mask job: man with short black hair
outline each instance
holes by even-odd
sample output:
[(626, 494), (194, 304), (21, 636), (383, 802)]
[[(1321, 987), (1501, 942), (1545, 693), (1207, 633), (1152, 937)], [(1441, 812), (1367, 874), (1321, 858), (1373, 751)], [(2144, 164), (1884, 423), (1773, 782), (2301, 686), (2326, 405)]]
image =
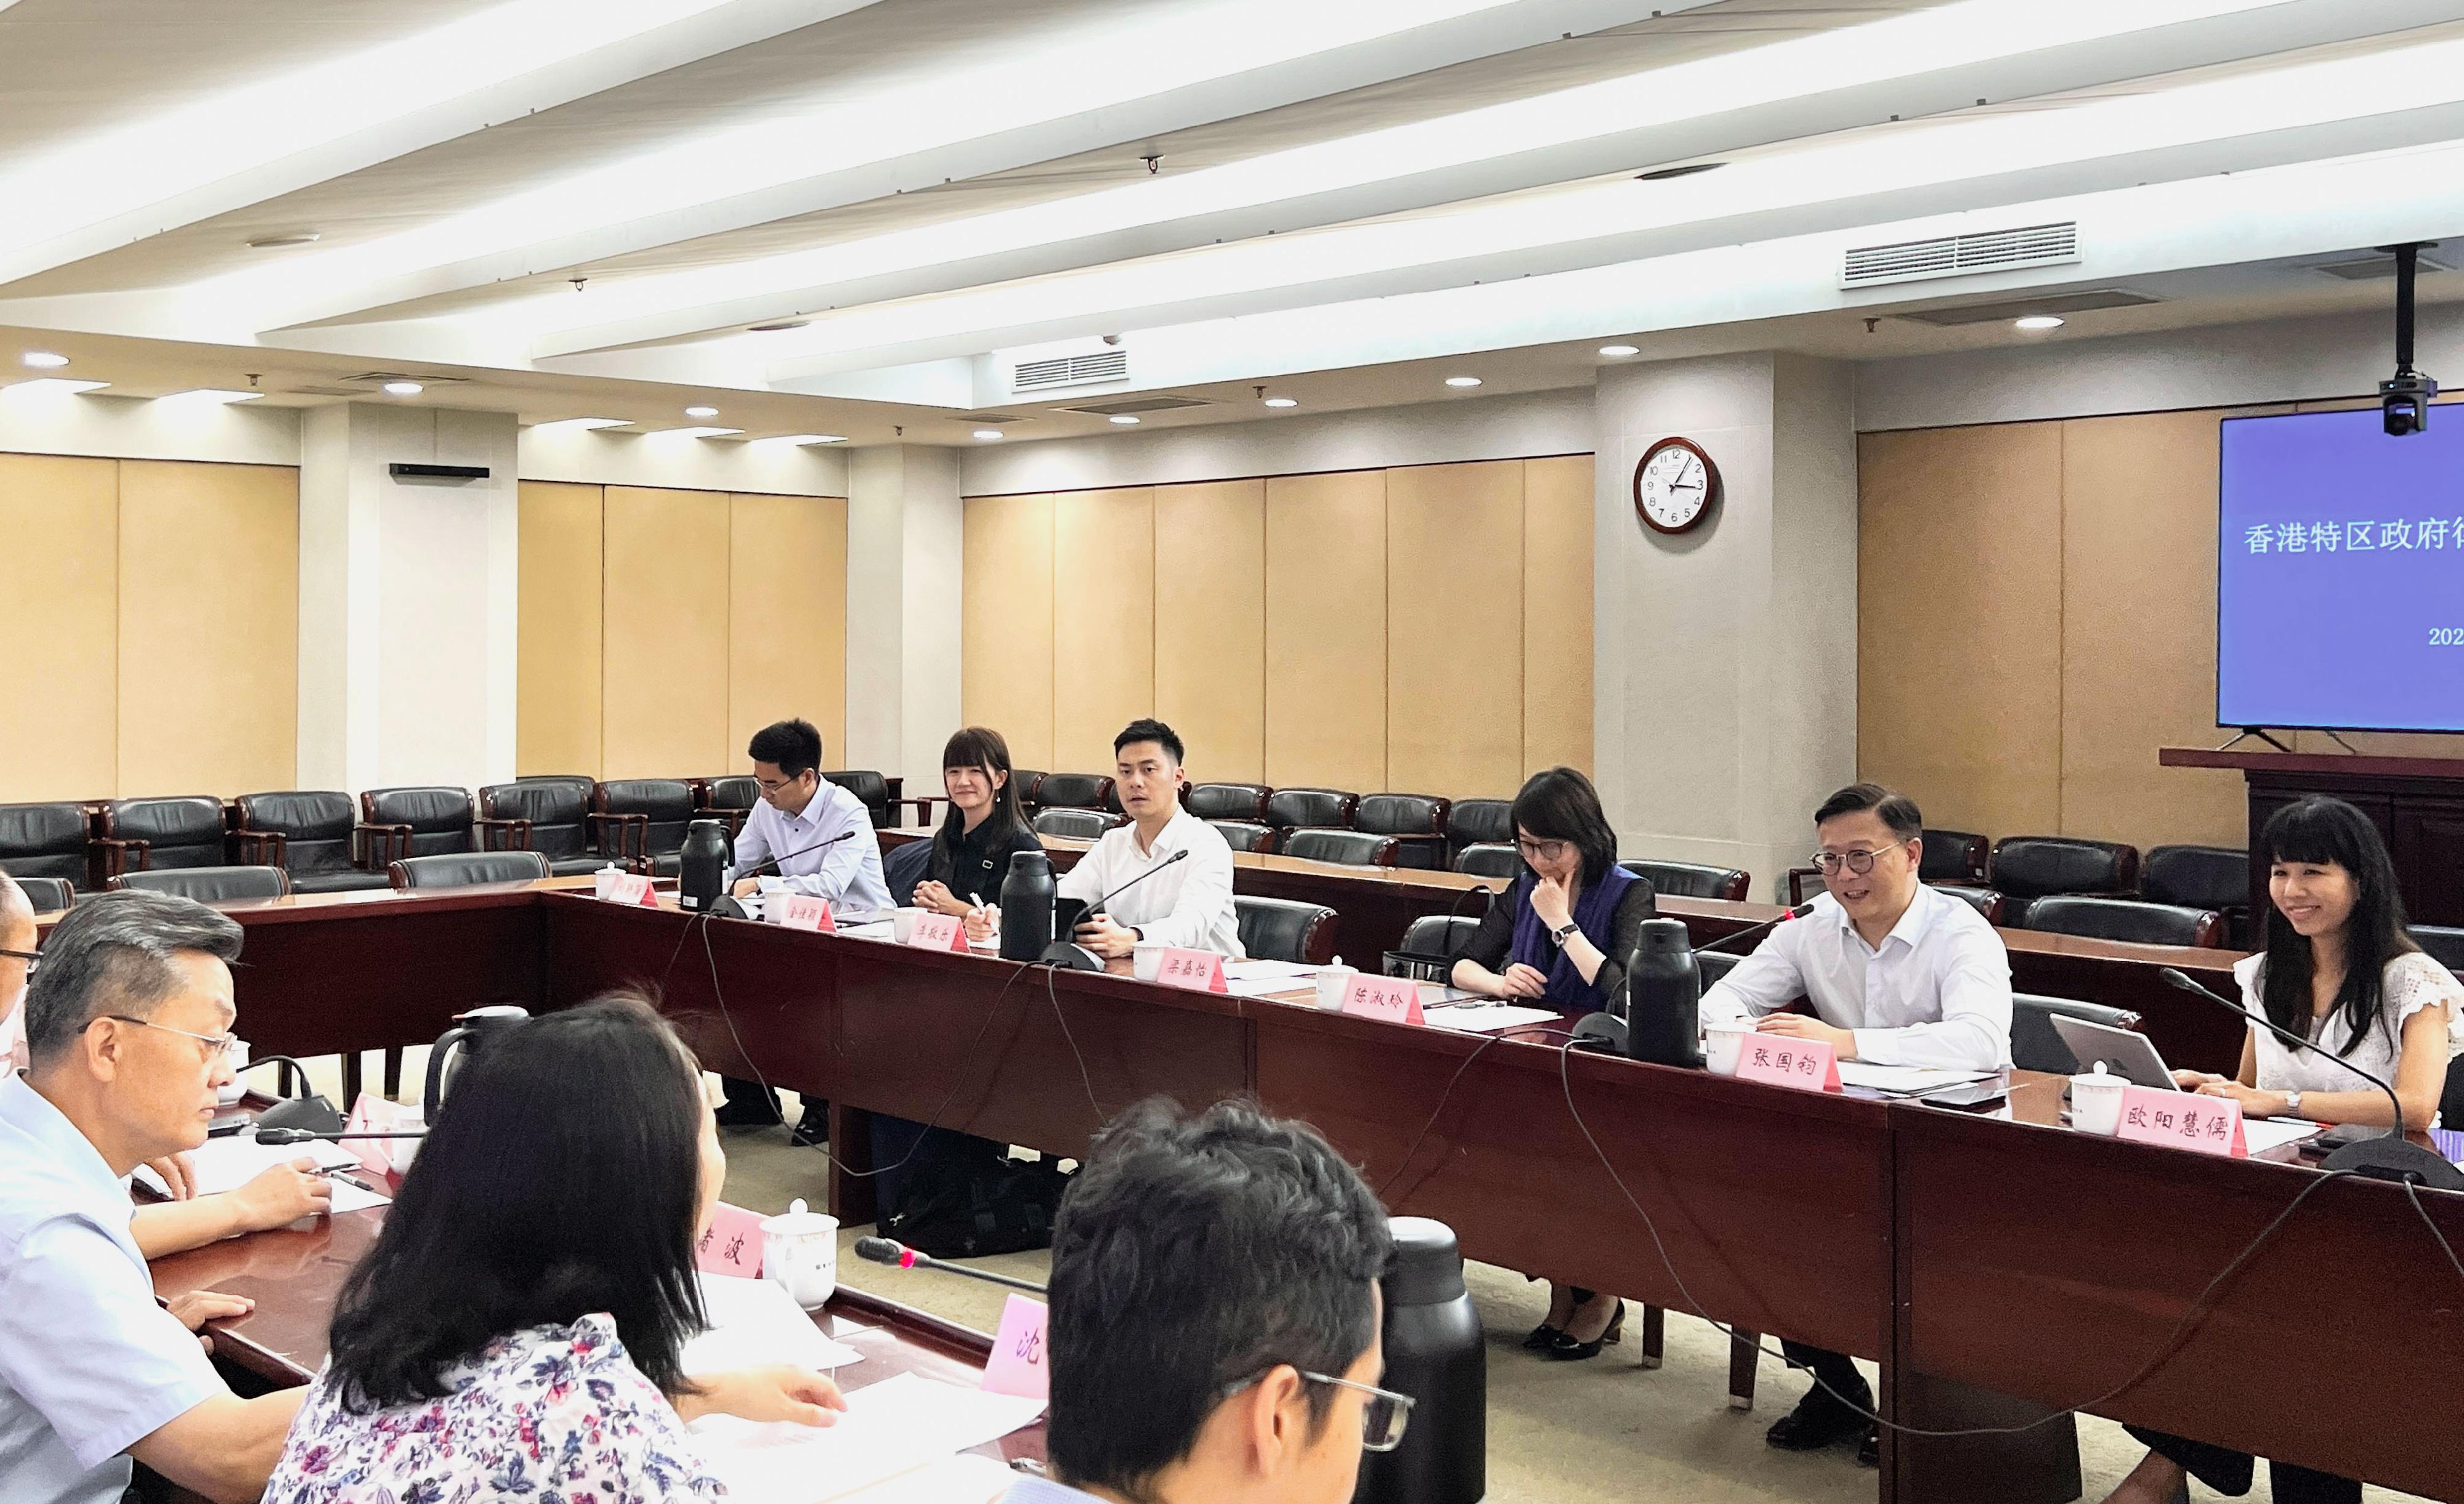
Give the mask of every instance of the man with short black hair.
[(1154, 718), (1139, 718), (1115, 736), (1115, 792), (1132, 823), (1106, 832), (1058, 885), (1058, 895), (1093, 904), (1138, 879), (1101, 911), (1090, 909), (1074, 935), (1077, 944), (1107, 959), (1128, 956), (1138, 942), (1217, 952), (1236, 958), (1243, 956), (1233, 895), (1233, 854), (1220, 833), (1182, 807), (1183, 744), (1172, 728)]
[(143, 891), (103, 893), (80, 904), (56, 925), (43, 949), (24, 1003), (30, 1069), (0, 1081), (0, 1495), (14, 1504), (117, 1504), (130, 1480), (132, 1456), (177, 1484), (218, 1500), (257, 1498), (304, 1390), (293, 1388), (241, 1401), (217, 1375), (192, 1331), (209, 1320), (246, 1313), (250, 1301), (202, 1291), (160, 1308), (132, 1225), (125, 1177), (140, 1164), (202, 1145), (220, 1087), (232, 1079), (228, 1048), (235, 1016), (230, 964), (241, 948), (239, 926), (189, 900)]
[[(856, 911), (882, 912), (893, 907), (883, 876), (879, 845), (866, 806), (852, 794), (819, 775), (824, 746), (817, 729), (805, 720), (774, 722), (753, 735), (747, 749), (760, 795), (736, 839), (733, 860), (741, 872), (776, 857), (775, 876), (744, 880), (766, 889), (781, 889), (816, 896)], [(855, 833), (832, 844), (821, 844), (848, 830)]]
[(1133, 1106), (1100, 1134), (1057, 1212), (1051, 1256), (1047, 1451), (1054, 1479), (1014, 1484), (1002, 1504), (1340, 1504), (1353, 1495), (1363, 1448), (1385, 1450), (1400, 1440), (1412, 1402), (1382, 1387), (1381, 1286), (1393, 1249), (1387, 1215), (1366, 1185), (1313, 1129), (1230, 1101), (1193, 1118), (1166, 1100)]
[[(1814, 814), (1818, 848), (1812, 858), (1827, 885), (1803, 919), (1780, 925), (1702, 999), (1705, 1020), (1754, 1015), (1761, 1033), (1831, 1044), (1838, 1059), (1989, 1072), (2009, 1065), (2013, 1002), (2007, 948), (1992, 926), (1969, 905), (1919, 881), (1923, 819), (1913, 800), (1879, 785), (1864, 781), (1835, 792)], [(1848, 1357), (1791, 1341), (1783, 1349), (1818, 1380), (1793, 1412), (1771, 1425), (1766, 1439), (1782, 1450), (1815, 1450), (1851, 1434), (1860, 1436), (1860, 1461), (1878, 1461), (1879, 1438), (1859, 1411), (1872, 1409), (1871, 1388)], [(1778, 1011), (1801, 995), (1811, 1001), (1815, 1016)]]

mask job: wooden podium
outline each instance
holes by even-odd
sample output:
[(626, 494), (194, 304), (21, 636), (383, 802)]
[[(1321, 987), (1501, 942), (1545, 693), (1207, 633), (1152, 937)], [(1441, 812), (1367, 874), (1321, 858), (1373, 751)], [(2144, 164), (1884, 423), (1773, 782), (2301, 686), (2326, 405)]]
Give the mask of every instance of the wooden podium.
[(2279, 808), (2306, 795), (2328, 795), (2353, 803), (2373, 820), (2390, 852), (2409, 920), (2423, 924), (2464, 926), (2464, 758), (2399, 757), (2165, 747), (2158, 754), (2161, 767), (2241, 770), (2247, 779), (2252, 914), (2266, 915), (2268, 862), (2259, 839), (2267, 820)]

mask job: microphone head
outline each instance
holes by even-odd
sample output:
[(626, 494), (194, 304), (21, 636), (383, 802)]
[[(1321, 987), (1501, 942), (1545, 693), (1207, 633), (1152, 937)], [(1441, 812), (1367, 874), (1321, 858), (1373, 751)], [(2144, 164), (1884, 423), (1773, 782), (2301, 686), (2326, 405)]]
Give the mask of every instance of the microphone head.
[(895, 1240), (877, 1236), (867, 1236), (856, 1239), (852, 1249), (860, 1259), (894, 1266), (905, 1264), (909, 1250)]

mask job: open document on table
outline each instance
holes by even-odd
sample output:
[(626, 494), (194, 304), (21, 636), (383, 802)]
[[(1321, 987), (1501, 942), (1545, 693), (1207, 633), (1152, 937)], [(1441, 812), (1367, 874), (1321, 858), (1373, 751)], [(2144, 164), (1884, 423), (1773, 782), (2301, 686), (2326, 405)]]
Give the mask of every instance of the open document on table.
[(1037, 1420), (1044, 1407), (1043, 1401), (995, 1394), (906, 1373), (847, 1392), (848, 1409), (829, 1427), (810, 1428), (782, 1423), (757, 1424), (725, 1415), (705, 1416), (691, 1427), (710, 1469), (737, 1497), (773, 1504), (820, 1504), (855, 1497), (870, 1500), (910, 1498), (905, 1492), (864, 1493), (894, 1479), (922, 1476), (971, 1449), (998, 1439)]

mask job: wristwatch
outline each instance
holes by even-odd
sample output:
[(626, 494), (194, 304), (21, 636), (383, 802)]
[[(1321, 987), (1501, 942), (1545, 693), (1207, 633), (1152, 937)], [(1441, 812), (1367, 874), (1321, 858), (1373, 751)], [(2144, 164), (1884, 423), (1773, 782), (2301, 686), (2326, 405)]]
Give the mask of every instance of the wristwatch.
[(1570, 937), (1579, 932), (1579, 925), (1570, 922), (1563, 926), (1551, 931), (1552, 942), (1562, 948)]
[(2299, 1117), (2302, 1092), (2299, 1090), (2292, 1090), (2285, 1093), (2285, 1114), (2289, 1117)]

